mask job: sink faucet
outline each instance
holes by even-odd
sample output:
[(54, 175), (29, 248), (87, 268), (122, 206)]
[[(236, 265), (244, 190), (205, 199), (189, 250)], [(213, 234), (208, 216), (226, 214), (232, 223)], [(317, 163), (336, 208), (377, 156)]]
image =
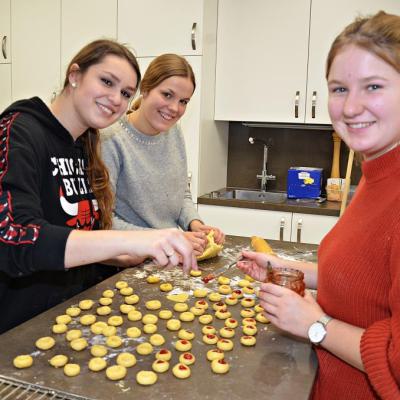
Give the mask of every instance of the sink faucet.
[(275, 180), (276, 176), (272, 175), (268, 175), (267, 170), (268, 153), (268, 149), (269, 147), (267, 143), (262, 140), (254, 138), (255, 137), (249, 137), (249, 140), (250, 144), (261, 143), (263, 146), (263, 165), (262, 169), (261, 174), (257, 174), (257, 179), (261, 179), (261, 191), (266, 191), (267, 186), (267, 182), (271, 180)]

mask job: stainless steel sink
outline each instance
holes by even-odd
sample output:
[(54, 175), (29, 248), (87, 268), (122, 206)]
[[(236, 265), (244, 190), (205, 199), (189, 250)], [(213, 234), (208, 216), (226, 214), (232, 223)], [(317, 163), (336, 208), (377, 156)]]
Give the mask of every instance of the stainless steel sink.
[(212, 197), (224, 199), (231, 199), (251, 201), (261, 202), (278, 203), (282, 203), (287, 200), (287, 196), (285, 192), (265, 192), (253, 190), (234, 189), (218, 192), (214, 192)]

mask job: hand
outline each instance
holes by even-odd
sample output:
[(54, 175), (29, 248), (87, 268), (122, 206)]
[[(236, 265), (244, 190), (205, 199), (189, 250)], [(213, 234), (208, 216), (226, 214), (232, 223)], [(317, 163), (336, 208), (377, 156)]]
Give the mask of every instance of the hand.
[(246, 260), (240, 261), (239, 260), (236, 266), (246, 274), (250, 276), (254, 279), (258, 281), (265, 282), (267, 277), (267, 267), (268, 263), (275, 267), (279, 266), (280, 262), (282, 261), (282, 266), (284, 261), (275, 256), (267, 254), (249, 251), (242, 251), (242, 257)]
[(264, 315), (277, 327), (300, 337), (308, 338), (308, 329), (312, 323), (318, 320), (324, 313), (319, 305), (309, 291), (306, 290), (304, 297), (289, 289), (270, 283), (262, 283), (259, 294), (260, 305), (264, 308)]
[(189, 240), (193, 247), (194, 253), (196, 256), (201, 255), (204, 251), (206, 247), (207, 243), (206, 233), (201, 231), (197, 232), (184, 232), (185, 237)]
[(225, 234), (218, 228), (206, 225), (201, 222), (201, 221), (197, 220), (193, 220), (192, 222), (191, 220), (190, 227), (191, 231), (196, 232), (203, 232), (207, 235), (212, 229), (214, 232), (214, 239), (215, 243), (219, 244), (223, 244), (225, 241)]

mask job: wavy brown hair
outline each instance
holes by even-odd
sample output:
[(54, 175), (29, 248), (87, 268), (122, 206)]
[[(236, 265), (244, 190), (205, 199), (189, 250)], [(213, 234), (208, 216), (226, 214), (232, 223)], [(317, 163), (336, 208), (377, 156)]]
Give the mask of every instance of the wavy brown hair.
[[(99, 206), (100, 214), (100, 225), (102, 229), (110, 229), (112, 226), (112, 211), (114, 203), (114, 196), (110, 186), (109, 173), (101, 157), (99, 134), (98, 130), (90, 127), (81, 137), (84, 143), (88, 161), (87, 171), (89, 182)], [(135, 57), (127, 47), (113, 40), (106, 39), (102, 39), (91, 42), (80, 50), (73, 58), (68, 66), (63, 87), (65, 89), (69, 84), (69, 75), (73, 64), (79, 65), (79, 72), (83, 74), (93, 65), (101, 63), (106, 56), (110, 55), (114, 55), (128, 61), (137, 74), (137, 84), (139, 84), (141, 79), (141, 75), (138, 63)]]

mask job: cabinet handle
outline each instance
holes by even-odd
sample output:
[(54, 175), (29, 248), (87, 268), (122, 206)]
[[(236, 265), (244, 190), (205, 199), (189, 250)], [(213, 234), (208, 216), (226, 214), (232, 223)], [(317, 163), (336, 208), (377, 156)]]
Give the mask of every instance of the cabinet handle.
[(280, 223), (280, 236), (279, 234), (280, 241), (283, 241), (284, 239), (284, 234), (285, 222), (285, 218), (281, 218)]
[(297, 242), (300, 243), (301, 243), (301, 236), (303, 220), (301, 219), (299, 219), (297, 223)]
[(295, 118), (299, 118), (299, 107), (300, 95), (300, 91), (296, 91), (295, 100)]
[(197, 24), (195, 21), (192, 26), (191, 35), (191, 40), (192, 50), (196, 50), (196, 32)]
[(7, 43), (7, 36), (4, 36), (2, 40), (2, 52), (4, 59), (7, 59), (6, 45)]
[(315, 118), (316, 110), (317, 93), (316, 91), (313, 91), (312, 98), (312, 116), (313, 120)]

